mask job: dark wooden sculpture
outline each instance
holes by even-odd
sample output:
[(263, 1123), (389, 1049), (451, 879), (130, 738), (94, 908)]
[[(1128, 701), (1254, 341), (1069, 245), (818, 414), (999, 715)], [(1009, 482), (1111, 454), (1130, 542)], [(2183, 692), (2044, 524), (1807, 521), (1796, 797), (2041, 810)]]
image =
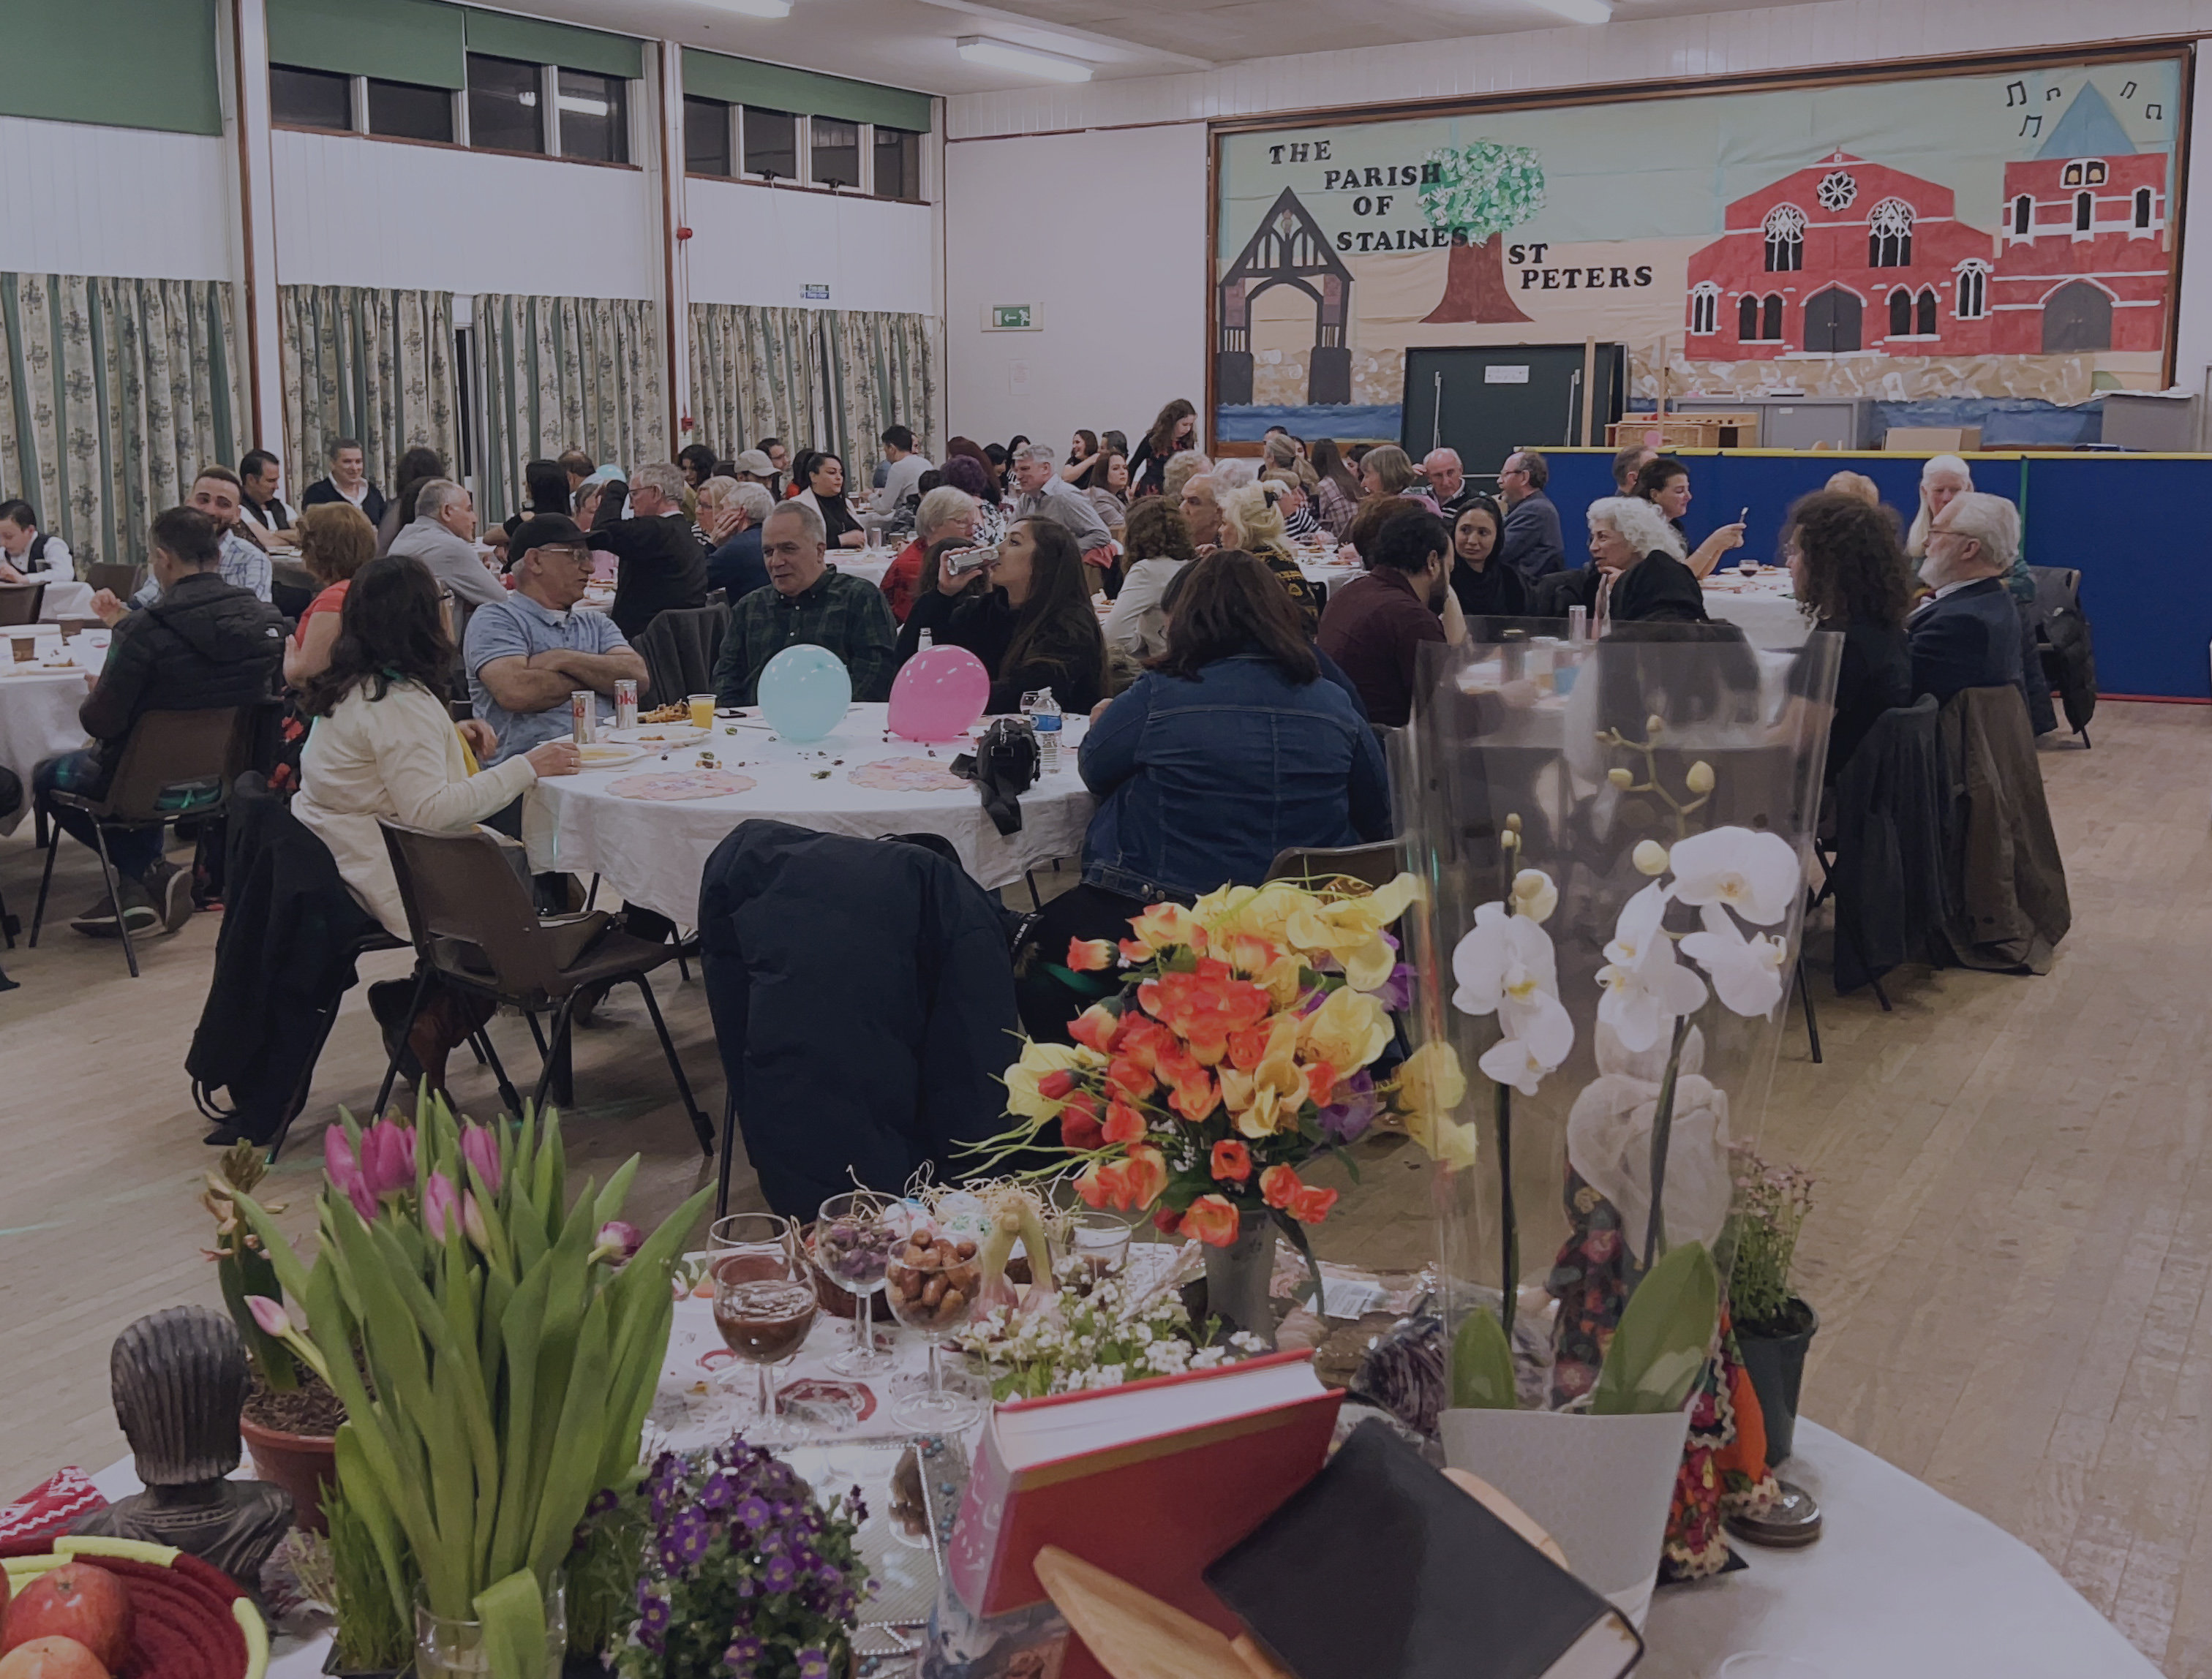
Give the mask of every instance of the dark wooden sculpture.
[(197, 1306), (159, 1312), (133, 1323), (116, 1339), (110, 1359), (113, 1409), (133, 1451), (143, 1491), (79, 1519), (72, 1532), (146, 1541), (176, 1548), (220, 1568), (244, 1588), (258, 1593), (262, 1566), (293, 1522), (291, 1495), (267, 1482), (227, 1479), (240, 1463), (242, 1449), (238, 1421), (249, 1377), (245, 1349), (234, 1323), (225, 1314)]

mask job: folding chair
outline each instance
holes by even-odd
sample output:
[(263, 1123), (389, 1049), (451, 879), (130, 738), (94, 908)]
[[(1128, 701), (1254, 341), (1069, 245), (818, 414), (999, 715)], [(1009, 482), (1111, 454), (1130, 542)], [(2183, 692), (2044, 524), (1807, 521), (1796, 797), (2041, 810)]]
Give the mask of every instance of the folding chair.
[[(540, 919), (522, 876), (509, 864), (501, 840), (481, 828), (439, 833), (380, 821), (416, 957), (416, 985), (398, 1037), (402, 1046), (437, 982), (519, 1008), (532, 1016), (550, 1008), (556, 1016), (533, 1100), (539, 1109), (568, 1049), (575, 1000), (585, 989), (632, 982), (641, 991), (702, 1154), (713, 1155), (714, 1131), (698, 1108), (647, 975), (676, 956), (676, 949), (615, 929), (606, 912)], [(522, 1106), (485, 1033), (480, 1035), (505, 1102), (519, 1115)], [(389, 1064), (374, 1110), (381, 1113), (399, 1068), (396, 1053)]]
[[(132, 978), (140, 977), (134, 943), (122, 912), (120, 886), (106, 844), (109, 833), (162, 829), (179, 816), (207, 816), (222, 812), (233, 782), (244, 766), (249, 707), (233, 706), (192, 711), (148, 712), (139, 717), (121, 749), (103, 797), (58, 790), (46, 796), (48, 804), (82, 811), (93, 819), (98, 853)], [(51, 837), (28, 944), (36, 949), (62, 833), (58, 827)]]
[(27, 626), (37, 623), (46, 585), (45, 579), (11, 584), (0, 583), (0, 626)]
[(1267, 881), (1288, 880), (1319, 884), (1342, 876), (1376, 888), (1385, 885), (1406, 868), (1406, 854), (1401, 842), (1393, 840), (1358, 846), (1337, 848), (1293, 848), (1284, 851), (1272, 863), (1266, 876)]

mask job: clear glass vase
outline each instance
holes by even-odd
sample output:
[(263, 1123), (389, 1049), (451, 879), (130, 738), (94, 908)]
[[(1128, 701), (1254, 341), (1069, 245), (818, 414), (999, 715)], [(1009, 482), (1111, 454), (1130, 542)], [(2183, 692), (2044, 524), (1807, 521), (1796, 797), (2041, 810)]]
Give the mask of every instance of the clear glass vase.
[[(455, 1619), (437, 1615), (418, 1597), (416, 1605), (416, 1640), (414, 1673), (416, 1679), (472, 1679), (491, 1673), (490, 1655), (484, 1646), (483, 1622), (471, 1619)], [(546, 1647), (544, 1679), (560, 1679), (568, 1648), (564, 1584), (556, 1583), (545, 1597)]]

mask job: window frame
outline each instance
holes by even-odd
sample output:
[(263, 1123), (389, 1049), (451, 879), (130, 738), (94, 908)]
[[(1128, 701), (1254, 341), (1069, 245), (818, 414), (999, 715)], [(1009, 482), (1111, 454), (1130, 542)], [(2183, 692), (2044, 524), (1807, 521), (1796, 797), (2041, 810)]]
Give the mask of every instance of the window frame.
[(1703, 282), (1692, 288), (1690, 335), (1699, 336), (1714, 336), (1717, 333), (1719, 287), (1713, 282)]
[(1954, 318), (1962, 321), (1972, 321), (1985, 318), (1987, 314), (1987, 282), (1992, 270), (1990, 264), (1975, 259), (1968, 259), (1959, 266), (1954, 309)]
[[(325, 133), (357, 131), (358, 113), (356, 82), (362, 78), (302, 66), (270, 62), (268, 66), (271, 80), (269, 93), (271, 127), (294, 131)], [(347, 117), (345, 124), (339, 128), (287, 119), (277, 116), (275, 76), (281, 71), (290, 76), (306, 76), (337, 84), (343, 89)]]
[[(548, 104), (552, 130), (562, 138), (561, 149), (551, 154), (567, 161), (623, 167), (635, 167), (629, 155), (632, 149), (631, 118), (633, 106), (628, 79), (590, 70), (578, 70), (558, 65), (545, 65), (544, 81), (552, 90)], [(623, 156), (612, 158), (588, 156), (568, 151), (559, 99), (562, 96), (560, 84), (562, 75), (590, 77), (604, 86), (612, 84), (615, 88), (617, 109), (609, 115), (610, 131)]]
[[(787, 183), (795, 187), (810, 188), (810, 143), (811, 118), (804, 113), (782, 112), (769, 106), (752, 106), (738, 104), (732, 107), (738, 114), (738, 152), (733, 161), (739, 172), (738, 179), (755, 180), (771, 185)], [(753, 167), (748, 135), (750, 112), (756, 111), (787, 119), (793, 124), (793, 173), (769, 174)]]
[[(872, 124), (864, 126), (867, 139), (864, 148), (869, 175), (868, 195), (882, 201), (921, 204), (928, 202), (923, 191), (922, 177), (926, 132)], [(881, 158), (876, 136), (885, 134), (896, 135), (912, 144), (914, 193), (910, 197), (902, 192), (888, 193), (882, 191), (877, 167)]]
[(551, 119), (544, 101), (544, 67), (526, 60), (512, 59), (497, 54), (472, 52), (466, 55), (471, 65), (479, 59), (531, 70), (533, 82), (532, 92), (536, 102), (532, 109), (538, 132), (538, 145), (532, 150), (491, 144), (482, 140), (477, 136), (475, 113), (470, 103), (477, 91), (472, 82), (462, 90), (462, 102), (468, 113), (467, 133), (462, 142), (471, 149), (509, 155), (547, 157), (556, 155), (550, 149)]
[[(360, 126), (357, 131), (370, 138), (418, 144), (467, 146), (466, 89), (447, 89), (387, 79), (356, 76), (356, 115)], [(446, 132), (442, 136), (379, 130), (374, 125), (374, 95), (380, 86), (443, 96), (446, 112)]]
[[(732, 102), (709, 96), (686, 92), (684, 95), (684, 173), (705, 179), (736, 179), (739, 156), (737, 112), (739, 107)], [(721, 169), (718, 171), (697, 169), (693, 167), (690, 146), (693, 106), (712, 106), (718, 115), (721, 130)]]

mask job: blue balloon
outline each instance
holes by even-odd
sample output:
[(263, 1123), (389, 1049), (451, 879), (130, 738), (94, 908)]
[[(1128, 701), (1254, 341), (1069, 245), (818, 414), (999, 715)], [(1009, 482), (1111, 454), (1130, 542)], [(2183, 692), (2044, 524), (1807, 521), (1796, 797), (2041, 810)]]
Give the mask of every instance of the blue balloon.
[(793, 645), (775, 654), (763, 669), (756, 690), (760, 712), (781, 738), (797, 743), (811, 743), (830, 735), (843, 720), (851, 702), (851, 682), (845, 665), (832, 652), (816, 645)]

